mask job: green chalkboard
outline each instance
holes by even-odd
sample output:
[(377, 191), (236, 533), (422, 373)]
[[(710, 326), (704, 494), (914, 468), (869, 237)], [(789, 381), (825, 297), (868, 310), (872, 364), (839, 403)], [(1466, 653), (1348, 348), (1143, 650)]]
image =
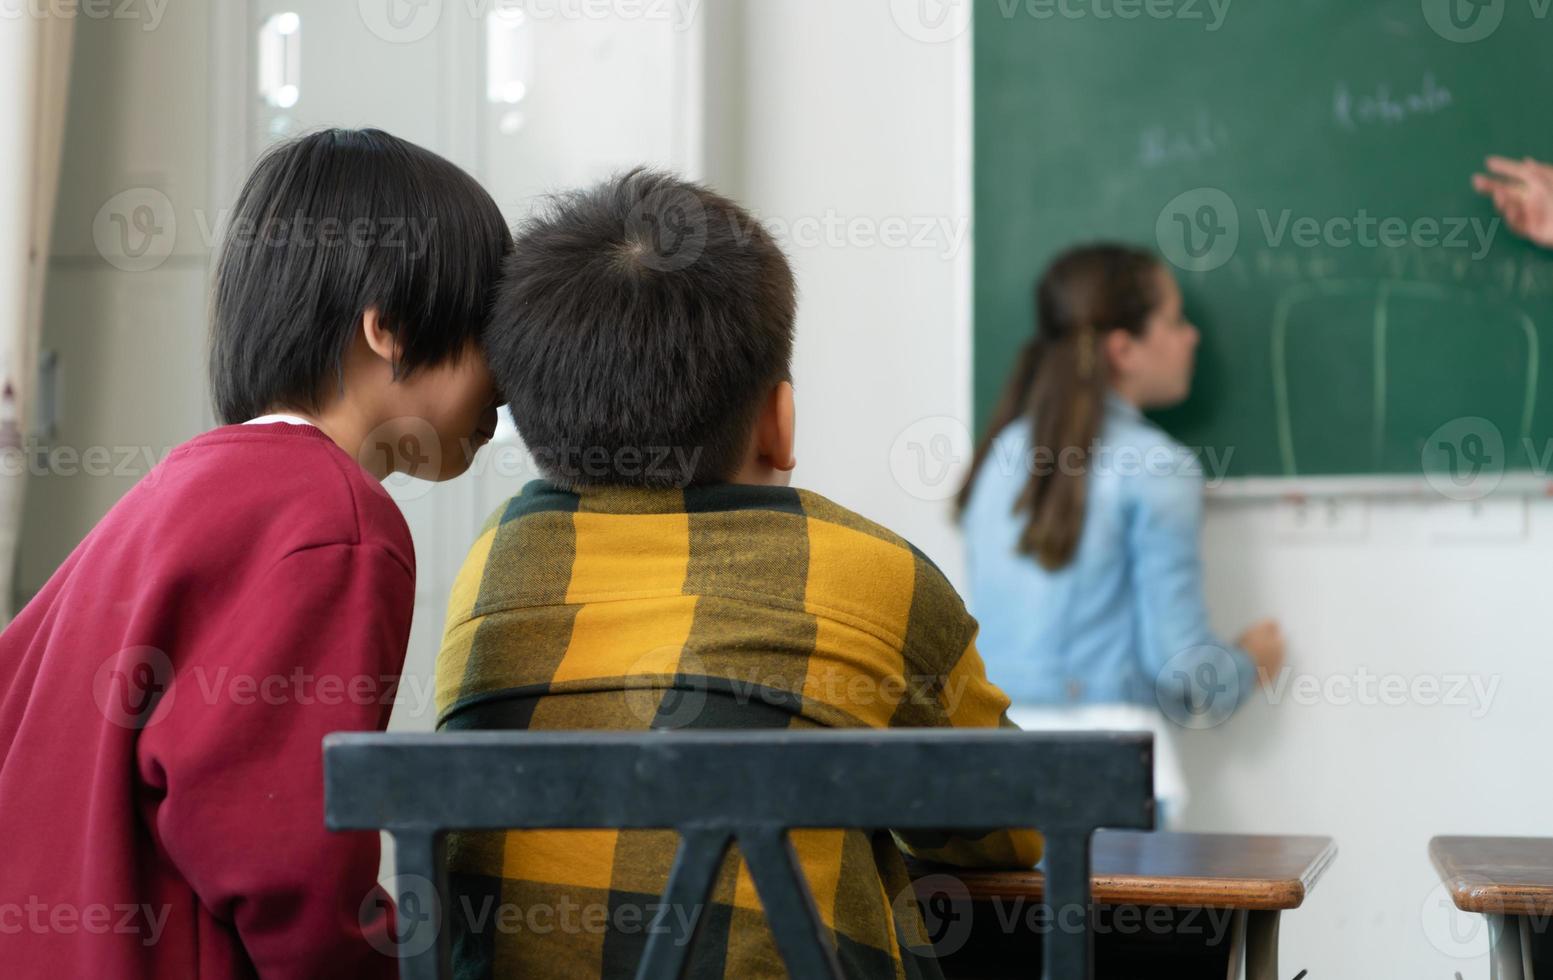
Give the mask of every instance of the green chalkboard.
[(975, 390), (978, 428), (1001, 387), (1013, 352), (1033, 331), (1032, 285), (1045, 262), (1068, 245), (1104, 237), (1145, 245), (1171, 260), (1203, 339), (1192, 398), (1157, 418), (1181, 442), (1229, 456), (1229, 476), (1415, 474), (1456, 464), (1460, 453), (1497, 468), (1545, 471), (1553, 453), (1553, 390), (1538, 390), (1553, 368), (1553, 255), (1515, 239), (1469, 184), (1488, 152), (1553, 160), (1553, 17), (1542, 0), (974, 0), (974, 254)]

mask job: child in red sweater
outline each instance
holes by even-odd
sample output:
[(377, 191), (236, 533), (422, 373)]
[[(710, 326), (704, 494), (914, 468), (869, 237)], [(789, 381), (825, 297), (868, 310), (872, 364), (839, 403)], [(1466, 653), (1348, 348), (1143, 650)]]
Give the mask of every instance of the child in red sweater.
[(324, 830), (320, 741), (328, 731), (385, 727), (408, 640), (414, 589), (414, 555), (407, 524), (378, 481), (395, 471), (440, 480), (459, 474), (494, 427), (496, 396), (477, 339), (510, 234), (491, 197), (454, 164), (384, 132), (333, 130), (290, 141), (266, 155), (249, 179), (232, 217), (214, 283), (211, 383), (223, 426), (177, 448), (111, 510), (0, 637), (0, 961), (13, 977), (356, 977), (393, 975), (391, 905), (375, 884), (380, 852), (376, 835), (335, 835)]

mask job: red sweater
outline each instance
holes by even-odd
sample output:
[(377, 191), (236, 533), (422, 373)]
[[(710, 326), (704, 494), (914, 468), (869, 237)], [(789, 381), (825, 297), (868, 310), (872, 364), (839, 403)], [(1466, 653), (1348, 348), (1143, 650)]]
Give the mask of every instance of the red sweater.
[(179, 447), (125, 496), (83, 541), (0, 637), (0, 970), (8, 977), (183, 978), (392, 976), (396, 963), (373, 948), (388, 948), (391, 906), (376, 885), (380, 849), (377, 834), (332, 834), (323, 829), (321, 740), (328, 731), (383, 729), (407, 646), (414, 592), (414, 546), (397, 506), (367, 472), (315, 428), (278, 424), (218, 428)]

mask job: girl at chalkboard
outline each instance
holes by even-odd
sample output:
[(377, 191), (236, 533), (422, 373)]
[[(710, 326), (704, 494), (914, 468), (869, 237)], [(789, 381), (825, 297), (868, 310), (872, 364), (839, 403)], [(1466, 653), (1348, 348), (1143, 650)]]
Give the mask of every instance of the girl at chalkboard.
[(1278, 625), (1268, 620), (1252, 627), (1231, 647), (1210, 630), (1202, 592), (1200, 552), (1203, 478), (1197, 458), (1145, 418), (1142, 412), (1179, 403), (1189, 394), (1198, 331), (1183, 315), (1181, 291), (1165, 265), (1149, 252), (1121, 245), (1098, 244), (1072, 249), (1054, 260), (1036, 287), (1036, 333), (1020, 351), (957, 501), (968, 547), (972, 608), (982, 627), (979, 643), (990, 676), (1014, 701), (1009, 717), (1025, 729), (1147, 730), (1156, 735), (1156, 793), (1164, 826), (1178, 816), (1189, 795), (1171, 739), (1171, 725), (1204, 727), (1220, 722), (1281, 667), (1284, 645)]

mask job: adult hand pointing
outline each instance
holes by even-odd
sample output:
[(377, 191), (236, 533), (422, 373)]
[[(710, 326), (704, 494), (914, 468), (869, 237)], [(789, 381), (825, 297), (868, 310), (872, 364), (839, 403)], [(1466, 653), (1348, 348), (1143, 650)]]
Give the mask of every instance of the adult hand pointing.
[(1553, 167), (1527, 157), (1519, 161), (1492, 155), (1485, 161), (1490, 174), (1475, 174), (1472, 183), (1478, 192), (1490, 197), (1512, 231), (1541, 246), (1553, 248)]

